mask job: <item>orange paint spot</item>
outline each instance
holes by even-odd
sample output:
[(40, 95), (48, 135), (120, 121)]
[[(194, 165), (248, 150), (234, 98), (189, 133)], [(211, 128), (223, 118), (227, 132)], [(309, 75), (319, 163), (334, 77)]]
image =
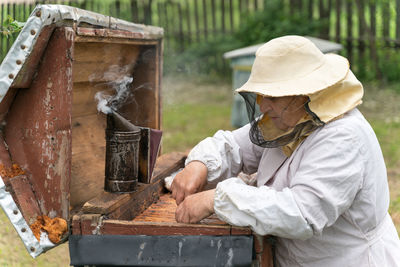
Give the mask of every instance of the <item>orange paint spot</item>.
[(36, 221), (32, 224), (31, 223), (30, 227), (38, 241), (40, 241), (40, 236), (42, 231), (46, 232), (51, 242), (55, 244), (59, 243), (62, 238), (67, 231), (68, 230), (67, 221), (61, 218), (56, 217), (56, 218), (51, 219), (51, 218), (45, 215), (41, 216), (38, 216)]
[(11, 178), (20, 175), (25, 174), (25, 171), (17, 164), (11, 164), (13, 165), (9, 168), (7, 168), (2, 164), (0, 164), (0, 176), (4, 178)]

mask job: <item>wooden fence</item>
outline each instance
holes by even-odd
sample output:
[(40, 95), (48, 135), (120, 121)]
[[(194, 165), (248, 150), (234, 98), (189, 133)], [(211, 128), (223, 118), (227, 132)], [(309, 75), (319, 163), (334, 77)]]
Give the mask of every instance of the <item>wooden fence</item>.
[[(0, 7), (1, 22), (5, 19), (7, 14), (19, 21), (25, 21), (36, 4), (41, 3), (53, 4), (54, 3), (70, 5), (135, 22), (160, 26), (165, 29), (165, 53), (178, 53), (183, 51), (193, 43), (206, 42), (222, 34), (232, 34), (238, 29), (243, 21), (254, 12), (268, 9), (269, 0), (96, 0), (64, 1), (46, 0), (33, 3), (14, 4), (2, 3)], [(346, 49), (342, 52), (359, 71), (373, 71), (375, 77), (382, 78), (382, 53), (383, 49), (396, 50), (400, 48), (400, 0), (282, 0), (283, 6), (288, 16), (298, 12), (307, 20), (321, 20), (328, 21), (319, 33), (319, 37), (332, 40), (343, 44)], [(14, 39), (0, 36), (0, 59), (4, 57)], [(369, 65), (368, 69), (365, 64)]]

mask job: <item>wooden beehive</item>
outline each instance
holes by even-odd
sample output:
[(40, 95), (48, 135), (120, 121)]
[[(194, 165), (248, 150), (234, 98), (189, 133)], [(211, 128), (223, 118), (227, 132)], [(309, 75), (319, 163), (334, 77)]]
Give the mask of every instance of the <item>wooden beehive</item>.
[[(135, 75), (132, 84), (132, 96), (137, 100), (123, 107), (120, 112), (137, 125), (160, 129), (160, 121), (159, 80), (161, 59), (161, 40), (114, 39), (103, 35), (123, 34), (112, 30), (102, 30), (103, 37), (95, 29), (79, 28), (75, 31), (67, 27), (55, 29), (44, 52), (41, 62), (37, 67), (36, 77), (27, 88), (21, 88), (15, 84), (7, 96), (13, 99), (5, 118), (4, 137), (12, 161), (23, 167), (29, 175), (35, 192), (44, 198), (39, 204), (42, 213), (53, 211), (54, 216), (68, 217), (69, 202), (73, 210), (103, 191), (105, 148), (105, 116), (96, 110), (95, 92), (111, 90), (110, 86), (117, 75)], [(111, 67), (119, 70), (105, 76)], [(68, 198), (70, 186), (70, 198)]]
[[(37, 6), (1, 65), (0, 100), (0, 118), (2, 123), (0, 149), (0, 160), (3, 165), (2, 179), (11, 194), (27, 225), (34, 223), (39, 215), (62, 218), (69, 221), (71, 211), (80, 210), (84, 203), (103, 192), (104, 183), (105, 139), (106, 115), (98, 112), (94, 97), (97, 92), (103, 92), (110, 95), (115, 94), (113, 86), (120, 80), (127, 77), (132, 79), (126, 85), (130, 94), (126, 103), (120, 105), (119, 112), (136, 125), (157, 129), (161, 127), (161, 112), (160, 89), (162, 68), (162, 40), (163, 32), (161, 28), (139, 25), (74, 8), (58, 5)], [(12, 172), (12, 166), (22, 167), (23, 173)]]

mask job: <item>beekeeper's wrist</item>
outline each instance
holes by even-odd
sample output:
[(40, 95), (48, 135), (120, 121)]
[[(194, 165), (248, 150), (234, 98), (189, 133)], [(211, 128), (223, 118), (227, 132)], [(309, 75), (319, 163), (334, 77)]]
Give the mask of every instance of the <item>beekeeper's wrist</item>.
[(208, 170), (206, 165), (202, 162), (197, 160), (194, 160), (185, 165), (185, 169), (190, 169), (191, 173), (195, 175), (196, 178), (206, 182), (207, 180)]
[(188, 157), (185, 162), (185, 166), (187, 166), (192, 163), (195, 162), (201, 163), (206, 169), (206, 175), (205, 177), (206, 181), (211, 182), (215, 180), (215, 179), (219, 177), (220, 169), (217, 165), (215, 161), (206, 157), (199, 157), (189, 154)]

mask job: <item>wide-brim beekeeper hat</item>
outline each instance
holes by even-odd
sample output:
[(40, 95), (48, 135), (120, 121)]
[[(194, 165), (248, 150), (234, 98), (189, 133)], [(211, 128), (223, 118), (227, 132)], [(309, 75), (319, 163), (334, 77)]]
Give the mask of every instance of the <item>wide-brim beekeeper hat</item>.
[(263, 45), (256, 51), (256, 55), (248, 81), (241, 87), (235, 90), (245, 98), (250, 120), (257, 121), (252, 107), (255, 103), (248, 94), (271, 97), (296, 96), (302, 95), (308, 96), (309, 100), (306, 104), (306, 108), (311, 117), (314, 124), (322, 125), (336, 118), (360, 104), (363, 93), (363, 89), (361, 84), (350, 70), (349, 63), (346, 58), (336, 54), (323, 54), (308, 38), (292, 35), (273, 39)]

